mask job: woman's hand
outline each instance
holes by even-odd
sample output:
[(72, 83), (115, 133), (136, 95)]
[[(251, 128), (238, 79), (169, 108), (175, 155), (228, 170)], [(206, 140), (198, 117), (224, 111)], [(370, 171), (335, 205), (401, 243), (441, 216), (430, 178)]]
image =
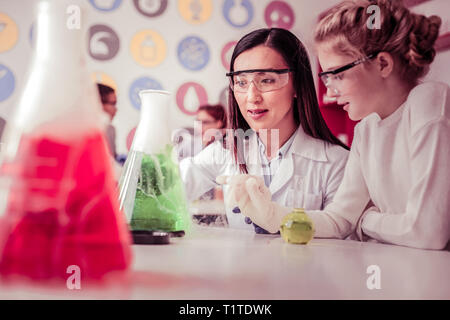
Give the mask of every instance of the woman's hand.
[(269, 190), (265, 185), (264, 181), (261, 177), (243, 174), (230, 177), (221, 176), (216, 179), (216, 182), (220, 184), (229, 184), (229, 191), (225, 199), (226, 206), (233, 208), (237, 206), (239, 207), (241, 213), (250, 218), (257, 225), (272, 233), (278, 232), (283, 216), (289, 213), (291, 209), (282, 207), (271, 201), (271, 194)]

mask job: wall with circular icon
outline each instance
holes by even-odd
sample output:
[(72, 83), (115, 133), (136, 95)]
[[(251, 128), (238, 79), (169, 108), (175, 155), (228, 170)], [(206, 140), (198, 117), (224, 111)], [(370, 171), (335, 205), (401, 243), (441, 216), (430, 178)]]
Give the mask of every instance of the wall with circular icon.
[[(139, 91), (145, 89), (162, 89), (172, 93), (171, 115), (173, 128), (192, 126), (199, 106), (209, 103), (227, 103), (228, 80), (225, 76), (234, 47), (241, 37), (252, 30), (268, 26), (294, 28), (296, 21), (294, 12), (298, 1), (246, 0), (87, 0), (86, 5), (86, 28), (87, 57), (92, 81), (109, 85), (115, 89), (118, 98), (117, 113), (113, 121), (117, 131), (117, 147), (121, 153), (126, 152), (135, 128), (139, 120), (140, 104)], [(5, 3), (0, 11), (0, 116), (8, 116), (7, 108), (12, 109), (25, 77), (24, 71), (16, 66), (29, 62), (13, 58), (12, 51), (27, 50), (22, 56), (32, 57), (36, 39), (35, 16), (23, 12), (23, 6), (35, 7), (37, 0), (22, 0), (22, 7), (13, 1)], [(4, 60), (1, 54), (11, 52), (10, 59)]]
[[(172, 130), (181, 127), (192, 126), (199, 106), (208, 103), (227, 103), (228, 80), (225, 75), (229, 67), (230, 58), (237, 41), (248, 32), (262, 27), (275, 27), (289, 29), (302, 40), (312, 55), (312, 33), (319, 14), (341, 0), (286, 0), (282, 1), (274, 0), (84, 0), (86, 14), (81, 21), (86, 31), (86, 55), (93, 81), (109, 85), (115, 89), (118, 97), (118, 111), (113, 121), (117, 131), (117, 148), (120, 153), (125, 153), (139, 119), (140, 106), (139, 91), (145, 89), (162, 89), (171, 92), (172, 98), (171, 110)], [(3, 1), (0, 11), (0, 117), (7, 119), (15, 106), (26, 77), (26, 67), (31, 60), (36, 41), (35, 14), (36, 0)], [(316, 59), (311, 59), (312, 64), (316, 69)]]

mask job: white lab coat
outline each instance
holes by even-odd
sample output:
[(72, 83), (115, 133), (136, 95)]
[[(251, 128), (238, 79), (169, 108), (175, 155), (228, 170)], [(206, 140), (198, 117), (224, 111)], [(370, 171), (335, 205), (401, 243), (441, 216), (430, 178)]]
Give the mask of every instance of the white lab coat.
[[(332, 199), (342, 179), (348, 155), (348, 151), (339, 146), (330, 144), (307, 135), (301, 127), (297, 131), (291, 146), (282, 161), (269, 187), (272, 195), (272, 201), (287, 207), (300, 207), (311, 210), (323, 209)], [(220, 142), (215, 142), (194, 157), (186, 158), (180, 162), (180, 173), (185, 186), (188, 199), (192, 200), (196, 199), (205, 192), (217, 186), (215, 180), (218, 175), (235, 175), (240, 174), (239, 167), (235, 164), (231, 151), (224, 149)], [(262, 168), (260, 162), (257, 138), (256, 134), (252, 134), (249, 139), (244, 141), (244, 156), (249, 174), (253, 175), (262, 176)], [(253, 225), (245, 223), (245, 216), (231, 212), (233, 208), (226, 208), (226, 214), (230, 227), (254, 230)], [(228, 186), (224, 186), (224, 194), (226, 198)]]
[[(312, 211), (308, 212), (315, 225), (315, 238), (343, 238), (350, 235), (364, 241), (363, 235), (368, 236), (370, 240), (425, 249), (443, 249), (450, 240), (450, 168), (448, 164), (450, 157), (450, 88), (447, 84), (435, 82), (425, 82), (412, 89), (407, 99), (397, 110), (383, 120), (375, 112), (364, 118), (355, 128), (355, 135), (343, 180), (332, 203), (322, 211)], [(365, 208), (370, 199), (373, 205)]]

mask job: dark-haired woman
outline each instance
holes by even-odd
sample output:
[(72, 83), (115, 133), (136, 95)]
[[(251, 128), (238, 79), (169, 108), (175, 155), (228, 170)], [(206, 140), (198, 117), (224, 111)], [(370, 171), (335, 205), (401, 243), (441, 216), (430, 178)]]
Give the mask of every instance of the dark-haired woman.
[[(309, 60), (305, 48), (295, 35), (284, 29), (273, 28), (253, 31), (242, 38), (236, 45), (231, 59), (229, 99), (229, 122), (225, 142), (214, 142), (195, 157), (185, 159), (179, 164), (189, 198), (194, 199), (207, 190), (217, 185), (215, 180), (219, 176), (237, 175), (242, 173), (240, 183), (249, 177), (257, 177), (259, 181), (269, 188), (274, 202), (281, 206), (320, 209), (330, 203), (341, 180), (348, 153), (345, 146), (330, 132), (320, 113)], [(227, 219), (231, 227), (246, 228), (261, 233), (277, 233), (278, 227), (268, 226), (261, 228), (258, 224), (240, 213), (240, 208), (227, 206)], [(227, 200), (227, 186), (224, 186), (224, 193)]]

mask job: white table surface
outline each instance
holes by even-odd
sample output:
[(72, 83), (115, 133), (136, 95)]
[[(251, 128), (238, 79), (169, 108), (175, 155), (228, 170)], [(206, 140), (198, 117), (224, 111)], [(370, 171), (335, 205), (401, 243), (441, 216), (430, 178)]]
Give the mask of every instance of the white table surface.
[[(44, 288), (36, 286), (0, 285), (0, 299), (192, 299), (220, 300), (237, 299), (274, 299), (450, 299), (450, 251), (429, 251), (376, 243), (364, 243), (348, 240), (314, 239), (307, 245), (286, 244), (279, 236), (256, 234), (241, 230), (193, 225), (191, 232), (183, 238), (173, 238), (170, 245), (133, 245), (134, 259), (131, 274), (131, 284), (124, 286), (111, 285), (106, 288), (86, 289), (77, 290)], [(368, 290), (366, 282), (371, 275), (366, 272), (370, 265), (377, 265), (380, 269), (381, 289)]]

